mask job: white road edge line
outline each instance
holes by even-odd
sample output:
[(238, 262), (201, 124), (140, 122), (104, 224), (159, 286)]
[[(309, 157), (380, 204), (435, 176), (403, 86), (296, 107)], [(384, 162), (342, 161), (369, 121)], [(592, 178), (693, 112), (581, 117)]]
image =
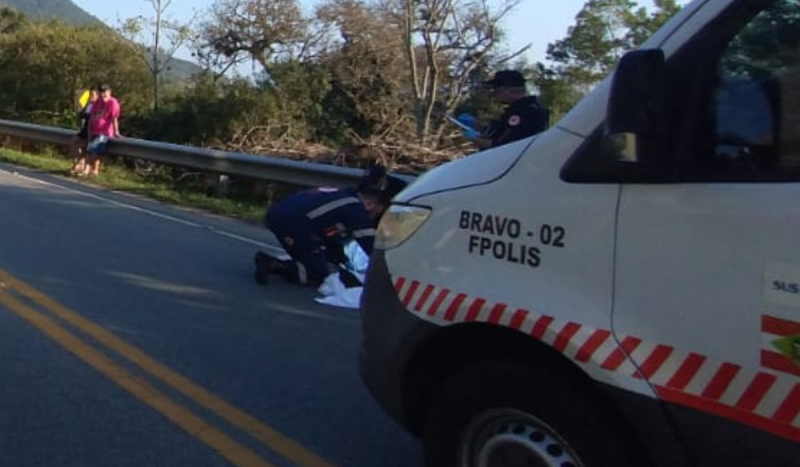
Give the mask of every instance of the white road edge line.
[[(144, 208), (103, 197), (99, 195), (60, 185), (21, 174), (15, 171), (10, 171), (0, 168), (0, 172), (10, 175), (25, 179), (32, 182), (60, 189), (64, 191), (84, 196), (149, 215), (155, 217), (174, 222), (190, 227), (204, 229), (225, 237), (245, 243), (268, 249), (282, 256), (286, 255), (283, 249), (260, 241), (249, 238), (210, 226), (196, 223), (168, 215), (149, 210)], [(117, 192), (123, 194), (124, 196), (124, 192)]]

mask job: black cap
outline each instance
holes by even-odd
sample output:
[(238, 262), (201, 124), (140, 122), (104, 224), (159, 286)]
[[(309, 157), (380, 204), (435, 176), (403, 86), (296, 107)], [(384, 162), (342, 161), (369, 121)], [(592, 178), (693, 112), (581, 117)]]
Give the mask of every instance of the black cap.
[(386, 167), (379, 163), (371, 164), (371, 165), (364, 170), (363, 175), (357, 186), (357, 191), (366, 192), (370, 191), (373, 192), (379, 192), (385, 188), (387, 173)]
[(484, 83), (485, 86), (490, 88), (505, 87), (521, 87), (525, 86), (526, 80), (524, 76), (520, 72), (513, 70), (500, 70), (502, 71), (497, 71), (492, 79)]
[(110, 91), (111, 89), (111, 87), (107, 84), (100, 84), (97, 89), (102, 92), (105, 91)]
[(408, 183), (401, 179), (388, 174), (386, 167), (381, 164), (372, 164), (364, 171), (364, 175), (359, 183), (357, 187), (357, 191), (363, 194), (375, 196), (383, 204), (388, 204), (392, 198), (406, 187)]
[(388, 175), (385, 188), (382, 190), (380, 198), (383, 204), (388, 204), (393, 198), (407, 187), (408, 183), (400, 179), (390, 175)]

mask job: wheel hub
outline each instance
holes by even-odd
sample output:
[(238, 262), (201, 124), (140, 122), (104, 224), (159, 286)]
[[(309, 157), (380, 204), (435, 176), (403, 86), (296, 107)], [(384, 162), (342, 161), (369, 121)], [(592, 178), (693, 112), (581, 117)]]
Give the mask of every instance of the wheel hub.
[(584, 467), (570, 446), (546, 423), (528, 414), (512, 410), (493, 410), (479, 417), (469, 426), (465, 432), (461, 463), (462, 467)]

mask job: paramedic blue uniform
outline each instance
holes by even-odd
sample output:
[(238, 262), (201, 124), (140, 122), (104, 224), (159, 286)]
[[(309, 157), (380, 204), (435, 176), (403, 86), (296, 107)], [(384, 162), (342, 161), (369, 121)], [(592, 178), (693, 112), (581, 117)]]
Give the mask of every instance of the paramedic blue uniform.
[(481, 136), (492, 140), (491, 147), (496, 147), (537, 134), (547, 129), (549, 120), (549, 112), (541, 106), (538, 99), (534, 96), (527, 96), (516, 101), (509, 105), (498, 119), (491, 121)]
[(352, 189), (319, 188), (296, 193), (273, 205), (266, 215), (265, 224), (276, 236), (283, 247), (294, 261), (291, 265), (284, 262), (284, 266), (291, 268), (293, 279), (302, 284), (320, 284), (330, 272), (329, 263), (344, 262), (343, 245), (347, 240), (353, 239), (359, 244), (366, 254), (370, 254), (374, 245), (375, 231), (373, 221), (356, 191)]

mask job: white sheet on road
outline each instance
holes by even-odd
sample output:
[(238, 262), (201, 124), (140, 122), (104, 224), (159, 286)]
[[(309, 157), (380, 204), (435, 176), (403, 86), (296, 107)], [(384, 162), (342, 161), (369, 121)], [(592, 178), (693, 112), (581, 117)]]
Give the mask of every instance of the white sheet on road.
[[(363, 287), (358, 287), (346, 288), (339, 278), (339, 273), (333, 273), (327, 277), (323, 283), (317, 290), (323, 297), (316, 298), (317, 302), (328, 305), (344, 308), (358, 309)], [(366, 254), (355, 241), (351, 241), (345, 247), (345, 253), (350, 261), (351, 271), (363, 283), (367, 269), (369, 265), (369, 258)]]

